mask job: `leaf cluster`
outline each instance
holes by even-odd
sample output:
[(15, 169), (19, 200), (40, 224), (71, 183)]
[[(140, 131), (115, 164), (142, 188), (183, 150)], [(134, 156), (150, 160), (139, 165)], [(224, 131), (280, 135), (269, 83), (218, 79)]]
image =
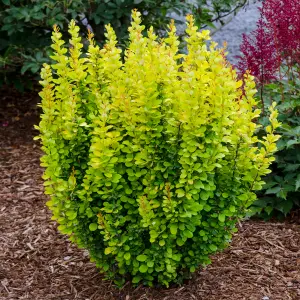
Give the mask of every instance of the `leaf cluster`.
[(70, 39), (68, 48), (56, 26), (52, 34), (53, 64), (44, 66), (41, 73), (43, 89), (40, 94), (43, 113), (38, 127), (44, 154), (41, 161), (44, 168), (45, 192), (51, 196), (47, 206), (52, 210), (53, 217), (59, 224), (59, 230), (80, 246), (87, 249), (101, 271), (121, 285), (129, 277), (134, 284), (141, 283), (151, 285), (157, 283), (168, 286), (170, 282), (180, 282), (199, 266), (210, 263), (209, 255), (225, 248), (229, 243), (236, 224), (256, 198), (254, 191), (262, 188), (263, 182), (261, 177), (269, 173), (268, 167), (272, 161), (278, 135), (274, 132), (279, 125), (274, 104), (270, 108), (269, 125), (265, 136), (259, 139), (254, 134), (258, 126), (254, 121), (261, 112), (254, 107), (258, 104), (253, 96), (256, 92), (253, 77), (245, 73), (244, 85), (225, 58), (224, 49), (218, 50), (215, 43), (208, 45), (209, 31), (199, 32), (192, 16), (187, 17), (187, 54), (178, 54), (179, 43), (174, 23), (170, 23), (166, 39), (158, 39), (151, 26), (144, 35), (145, 26), (141, 24), (141, 14), (134, 9), (129, 30), (129, 43), (122, 62), (122, 51), (117, 46), (117, 37), (111, 26), (107, 26), (106, 43), (102, 49), (95, 43), (92, 32), (88, 35), (89, 45), (85, 56), (78, 28), (73, 20), (69, 26)]
[[(266, 183), (263, 188), (262, 192), (259, 193), (259, 199), (253, 204), (253, 213), (257, 213), (266, 218), (277, 216), (287, 215), (292, 209), (300, 206), (300, 114), (300, 79), (299, 68), (295, 65), (289, 72), (283, 80), (278, 80), (264, 86), (262, 95), (263, 95), (265, 106), (268, 107), (272, 101), (277, 102), (278, 118), (282, 125), (277, 129), (277, 133), (281, 135), (281, 139), (277, 143), (278, 151), (275, 156), (277, 160), (271, 165), (272, 172), (265, 179)], [(260, 124), (265, 128), (268, 114), (259, 119)], [(283, 72), (288, 70), (283, 68)]]

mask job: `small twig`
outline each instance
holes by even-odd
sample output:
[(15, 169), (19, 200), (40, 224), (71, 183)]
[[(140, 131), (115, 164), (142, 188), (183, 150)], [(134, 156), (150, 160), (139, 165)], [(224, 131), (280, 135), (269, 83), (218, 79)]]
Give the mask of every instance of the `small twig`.
[(260, 236), (260, 238), (267, 242), (269, 244), (275, 247), (284, 251), (286, 251), (286, 249), (279, 246), (275, 244)]
[(11, 292), (7, 289), (7, 288), (5, 284), (4, 285), (3, 281), (1, 281), (2, 286), (3, 286), (8, 294)]

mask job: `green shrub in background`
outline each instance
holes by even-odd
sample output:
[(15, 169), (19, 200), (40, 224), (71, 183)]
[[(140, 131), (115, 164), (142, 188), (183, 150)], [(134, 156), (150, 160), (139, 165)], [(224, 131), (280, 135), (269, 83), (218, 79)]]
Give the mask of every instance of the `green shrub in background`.
[[(268, 108), (274, 100), (278, 105), (279, 119), (283, 125), (276, 130), (283, 137), (276, 143), (279, 150), (276, 155), (276, 160), (271, 167), (272, 173), (265, 178), (267, 182), (262, 191), (258, 193), (259, 199), (253, 206), (252, 214), (258, 213), (267, 219), (274, 216), (281, 217), (285, 216), (300, 204), (300, 79), (300, 23), (299, 19), (300, 5), (299, 0), (265, 0), (260, 10), (261, 16), (257, 23), (257, 28), (244, 38), (240, 49), (242, 53), (238, 66), (242, 74), (247, 69), (255, 78), (258, 90), (259, 105), (262, 109), (262, 114), (258, 120), (263, 129), (267, 126), (268, 114)], [(262, 136), (262, 132), (258, 131), (257, 135)]]
[[(293, 207), (300, 207), (300, 78), (298, 68), (290, 68), (286, 78), (279, 81), (275, 81), (264, 86), (263, 99), (265, 106), (269, 107), (274, 100), (277, 104), (279, 114), (278, 118), (282, 125), (277, 131), (282, 137), (277, 143), (278, 151), (276, 154), (276, 161), (271, 165), (272, 173), (265, 178), (266, 183), (263, 189), (259, 194), (259, 199), (253, 204), (253, 213), (259, 213), (266, 218), (280, 214), (286, 215), (291, 211)], [(259, 122), (265, 127), (268, 119), (267, 115), (260, 118)]]
[(255, 108), (256, 102), (253, 96), (256, 92), (253, 77), (246, 74), (244, 87), (234, 71), (224, 57), (224, 50), (216, 50), (216, 44), (206, 45), (209, 35), (208, 31), (198, 32), (192, 16), (187, 17), (187, 41), (188, 54), (178, 54), (178, 40), (174, 24), (170, 23), (168, 35), (164, 40), (158, 40), (151, 27), (144, 37), (139, 13), (134, 10), (129, 31), (129, 45), (125, 52), (125, 62), (121, 60), (121, 50), (116, 47), (116, 36), (111, 27), (107, 25), (106, 44), (102, 49), (98, 47), (90, 34), (88, 51), (85, 59), (78, 28), (72, 20), (69, 29), (71, 36), (69, 49), (64, 46), (61, 34), (56, 27), (52, 36), (54, 53), (52, 58), (55, 62), (50, 66), (45, 64), (41, 74), (43, 89), (41, 93), (43, 113), (38, 127), (44, 155), (41, 160), (44, 167), (45, 192), (52, 197), (47, 204), (52, 211), (54, 219), (60, 224), (58, 228), (80, 246), (88, 249), (92, 259), (100, 269), (120, 284), (131, 277), (133, 283), (153, 284), (158, 283), (168, 286), (170, 282), (179, 282), (198, 267), (210, 263), (209, 255), (226, 247), (230, 241), (237, 221), (245, 215), (247, 208), (256, 198), (254, 191), (260, 189), (264, 183), (260, 178), (269, 172), (268, 167), (274, 159), (272, 154), (276, 149), (277, 136), (273, 132), (279, 125), (276, 119), (277, 113), (271, 105), (266, 137), (260, 140), (254, 134), (258, 125), (253, 121), (261, 112)]
[[(220, 20), (224, 16), (234, 12), (245, 4), (247, 0), (213, 0), (208, 2), (204, 0), (198, 0), (193, 2), (178, 0), (95, 0), (91, 1), (75, 0), (65, 0), (61, 1), (49, 0), (44, 1), (22, 0), (0, 0), (0, 84), (12, 82), (21, 89), (21, 80), (32, 79), (32, 74), (37, 74), (44, 62), (49, 62), (52, 26), (56, 24), (60, 27), (63, 34), (67, 35), (67, 25), (71, 19), (75, 19), (81, 28), (83, 33), (87, 32), (84, 24), (88, 23), (97, 37), (97, 42), (103, 45), (104, 39), (104, 25), (110, 23), (115, 29), (121, 45), (127, 40), (128, 34), (127, 29), (130, 22), (130, 16), (132, 8), (137, 8), (143, 13), (144, 23), (148, 26), (153, 26), (156, 31), (164, 32), (170, 20), (169, 13), (185, 14), (192, 11), (195, 15), (198, 26), (209, 24), (215, 20)], [(26, 72), (28, 76), (20, 76)]]

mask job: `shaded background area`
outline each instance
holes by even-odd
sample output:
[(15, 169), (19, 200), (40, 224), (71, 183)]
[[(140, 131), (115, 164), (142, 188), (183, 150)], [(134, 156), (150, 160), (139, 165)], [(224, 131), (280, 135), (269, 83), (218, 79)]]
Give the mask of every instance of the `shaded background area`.
[(86, 45), (87, 27), (95, 33), (95, 39), (98, 44), (103, 46), (105, 39), (105, 25), (110, 23), (116, 32), (118, 39), (118, 45), (124, 49), (127, 45), (128, 35), (128, 26), (130, 25), (132, 9), (137, 9), (143, 14), (143, 24), (149, 29), (151, 25), (159, 35), (164, 36), (171, 19), (175, 17), (177, 26), (183, 27), (185, 22), (184, 16), (191, 13), (194, 15), (196, 24), (201, 28), (211, 26), (217, 19), (220, 23), (251, 0), (108, 0), (102, 0), (86, 1), (82, 0), (62, 1), (55, 0), (39, 1), (13, 0), (1, 0), (0, 5), (0, 85), (11, 84), (20, 89), (26, 89), (31, 83), (32, 77), (38, 77), (39, 70), (44, 62), (50, 62), (51, 51), (51, 32), (54, 24), (59, 26), (65, 40), (68, 36), (68, 25), (71, 19), (75, 19), (81, 30), (81, 34)]

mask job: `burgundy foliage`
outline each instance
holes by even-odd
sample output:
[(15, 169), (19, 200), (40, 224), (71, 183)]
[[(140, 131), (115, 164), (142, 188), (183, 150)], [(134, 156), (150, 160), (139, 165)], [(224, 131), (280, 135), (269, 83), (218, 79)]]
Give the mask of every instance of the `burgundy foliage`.
[(263, 13), (272, 32), (275, 43), (284, 59), (288, 58), (293, 60), (296, 59), (299, 63), (300, 45), (300, 0), (268, 0), (264, 2), (263, 9)]
[(269, 82), (274, 79), (281, 78), (280, 67), (283, 63), (287, 65), (300, 64), (300, 0), (265, 0), (260, 10), (261, 16), (257, 24), (257, 29), (253, 31), (250, 35), (243, 35), (243, 42), (240, 48), (242, 55), (238, 64), (238, 68), (243, 74), (247, 69), (256, 77), (258, 84), (262, 85)]

